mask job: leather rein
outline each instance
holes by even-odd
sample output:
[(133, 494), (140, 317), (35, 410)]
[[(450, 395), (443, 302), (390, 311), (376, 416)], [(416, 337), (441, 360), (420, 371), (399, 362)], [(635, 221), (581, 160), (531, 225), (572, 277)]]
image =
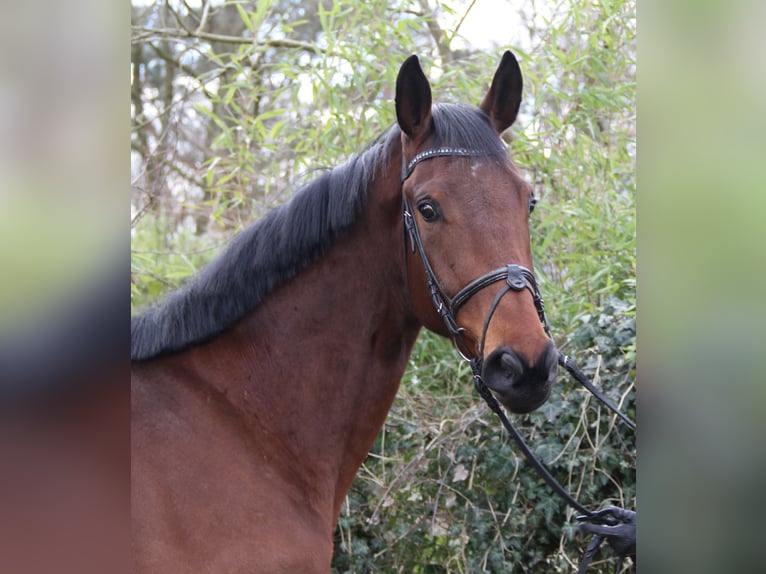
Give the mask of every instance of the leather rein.
[[(627, 550), (619, 555), (618, 569), (625, 555), (635, 556), (635, 512), (611, 506), (599, 511), (593, 511), (580, 504), (553, 476), (548, 469), (531, 450), (486, 385), (481, 374), (485, 339), (490, 322), (502, 298), (511, 291), (528, 290), (531, 294), (540, 320), (547, 335), (551, 336), (544, 309), (544, 303), (533, 273), (524, 266), (512, 263), (488, 272), (467, 284), (452, 297), (448, 296), (441, 285), (429, 261), (418, 230), (411, 204), (402, 188), (404, 249), (406, 267), (407, 236), (413, 253), (417, 251), (423, 266), (427, 284), (433, 304), (445, 325), (460, 356), (470, 364), (475, 389), (501, 421), (528, 461), (549, 486), (569, 505), (580, 513), (576, 520), (595, 523), (582, 525), (585, 530), (595, 535), (588, 547), (578, 572), (583, 573), (598, 547), (605, 538), (616, 550), (620, 542), (626, 540)], [(473, 353), (463, 338), (463, 329), (457, 325), (456, 316), (460, 308), (475, 294), (487, 287), (501, 281), (506, 282), (492, 302), (484, 323), (478, 352)], [(479, 157), (487, 154), (463, 148), (439, 147), (419, 153), (407, 164), (403, 155), (401, 181), (402, 187), (419, 163), (436, 157)], [(559, 353), (558, 362), (594, 396), (635, 431), (637, 425), (594, 386), (568, 356)], [(535, 206), (531, 199), (530, 210)]]

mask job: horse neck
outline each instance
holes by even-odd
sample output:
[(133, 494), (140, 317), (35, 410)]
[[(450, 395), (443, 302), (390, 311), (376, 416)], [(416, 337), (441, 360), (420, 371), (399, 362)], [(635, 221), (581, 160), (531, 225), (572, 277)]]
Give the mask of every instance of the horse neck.
[[(368, 192), (367, 208), (345, 238), (336, 241), (326, 255), (279, 289), (268, 295), (259, 307), (227, 333), (213, 341), (190, 350), (204, 379), (232, 405), (253, 434), (275, 439), (253, 442), (254, 455), (269, 460), (312, 499), (313, 503), (336, 520), (348, 488), (378, 434), (394, 398), (420, 326), (412, 314), (403, 266), (401, 200), (397, 169), (388, 169), (378, 176)], [(389, 163), (398, 167), (395, 156)]]

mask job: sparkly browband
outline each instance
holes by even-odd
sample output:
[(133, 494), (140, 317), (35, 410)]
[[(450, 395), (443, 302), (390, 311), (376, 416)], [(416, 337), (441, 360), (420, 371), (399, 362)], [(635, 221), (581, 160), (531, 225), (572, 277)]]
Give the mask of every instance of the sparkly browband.
[(450, 156), (471, 157), (476, 157), (486, 155), (486, 152), (461, 148), (441, 147), (443, 148), (436, 148), (418, 153), (406, 166), (403, 159), (402, 175), (401, 178), (402, 183), (409, 178), (417, 164), (422, 161), (436, 157)]

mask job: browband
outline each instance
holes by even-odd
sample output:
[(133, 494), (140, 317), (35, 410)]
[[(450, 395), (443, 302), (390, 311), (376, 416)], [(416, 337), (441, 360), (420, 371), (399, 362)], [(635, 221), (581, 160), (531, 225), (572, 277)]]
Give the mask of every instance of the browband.
[(417, 164), (428, 159), (439, 157), (451, 156), (466, 157), (477, 157), (487, 155), (485, 151), (471, 150), (464, 148), (441, 147), (427, 150), (419, 153), (407, 164), (403, 156), (402, 167), (401, 182), (404, 183), (411, 175)]

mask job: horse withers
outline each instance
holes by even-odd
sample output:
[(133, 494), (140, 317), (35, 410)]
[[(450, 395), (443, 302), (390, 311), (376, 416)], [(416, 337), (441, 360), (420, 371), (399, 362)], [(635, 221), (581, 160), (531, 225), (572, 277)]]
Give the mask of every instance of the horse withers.
[(481, 106), (433, 105), (429, 83), (414, 55), (402, 64), (396, 83), (396, 124), (367, 149), (300, 189), (290, 201), (271, 212), (235, 238), (229, 247), (185, 286), (132, 320), (132, 501), (134, 564), (140, 572), (329, 572), (333, 550), (332, 537), (343, 499), (383, 424), (404, 373), (413, 344), (422, 326), (453, 339), (460, 352), (480, 364), (483, 380), (505, 406), (513, 412), (529, 412), (545, 402), (555, 378), (557, 354), (540, 321), (534, 289), (506, 286), (533, 280), (528, 221), (531, 189), (512, 162), (499, 135), (514, 123), (521, 101), (522, 77), (516, 58), (506, 51)]

